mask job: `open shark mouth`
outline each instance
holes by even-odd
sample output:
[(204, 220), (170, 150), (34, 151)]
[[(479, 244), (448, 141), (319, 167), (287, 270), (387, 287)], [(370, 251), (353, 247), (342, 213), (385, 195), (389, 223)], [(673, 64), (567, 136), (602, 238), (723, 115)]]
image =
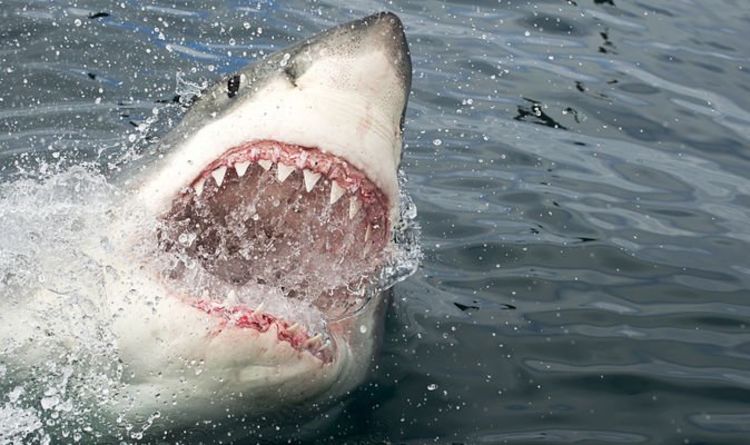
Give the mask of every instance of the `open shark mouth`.
[[(165, 274), (172, 280), (183, 280), (191, 260), (229, 288), (258, 287), (272, 289), (289, 299), (304, 300), (319, 309), (326, 320), (335, 320), (353, 314), (366, 302), (366, 292), (376, 269), (382, 264), (390, 235), (388, 198), (365, 174), (344, 159), (314, 148), (265, 140), (252, 142), (230, 149), (207, 166), (174, 200), (159, 234), (160, 248), (187, 260), (178, 262)], [(263, 332), (274, 329), (280, 339), (301, 350), (307, 350), (322, 358), (326, 357), (326, 340), (257, 307), (226, 303), (222, 294), (187, 298), (187, 302), (227, 323)]]
[(415, 272), (420, 258), (416, 210), (405, 189), (400, 165), (412, 68), (402, 22), (393, 14), (384, 12), (340, 25), (249, 63), (203, 89), (175, 91), (191, 105), (161, 107), (155, 125), (174, 126), (165, 134), (152, 127), (117, 159), (108, 155), (107, 178), (90, 165), (50, 174), (3, 184), (0, 217), (0, 290), (8, 296), (0, 302), (0, 387), (11, 390), (0, 403), (0, 410), (21, 418), (50, 442), (66, 442), (76, 430), (98, 442), (199, 441), (202, 425), (230, 441), (277, 439), (281, 426), (313, 433), (328, 427), (312, 417), (335, 411), (373, 369), (375, 353), (383, 337), (392, 286)]

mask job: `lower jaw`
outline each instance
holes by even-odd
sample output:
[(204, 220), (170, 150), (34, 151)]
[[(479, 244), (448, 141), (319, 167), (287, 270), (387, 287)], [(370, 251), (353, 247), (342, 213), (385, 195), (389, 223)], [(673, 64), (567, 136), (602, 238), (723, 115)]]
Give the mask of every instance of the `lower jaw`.
[(244, 305), (229, 306), (209, 301), (199, 300), (190, 304), (195, 308), (214, 318), (216, 322), (216, 327), (209, 335), (216, 336), (220, 334), (226, 329), (252, 330), (262, 334), (276, 335), (276, 340), (280, 343), (285, 343), (302, 354), (309, 354), (325, 364), (331, 363), (335, 354), (336, 345), (333, 339), (326, 333), (319, 333), (311, 335), (306, 328), (297, 323), (292, 323), (274, 315), (263, 311), (262, 308), (257, 307), (253, 309)]

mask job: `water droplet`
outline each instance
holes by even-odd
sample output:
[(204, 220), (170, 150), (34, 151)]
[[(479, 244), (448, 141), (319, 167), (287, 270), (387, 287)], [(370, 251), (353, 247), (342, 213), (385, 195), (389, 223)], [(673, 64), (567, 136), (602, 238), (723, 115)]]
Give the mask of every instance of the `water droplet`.
[(56, 395), (51, 395), (53, 396), (43, 397), (40, 402), (42, 409), (47, 410), (49, 410), (55, 407), (60, 403), (60, 398)]
[(196, 235), (193, 233), (181, 233), (178, 238), (178, 242), (184, 247), (189, 247), (193, 242), (196, 238)]
[(432, 143), (433, 143), (433, 145), (437, 147), (441, 146), (443, 142), (442, 141), (441, 139), (437, 138), (438, 139), (434, 139)]
[(291, 56), (289, 53), (285, 53), (281, 61), (280, 62), (280, 66), (285, 67), (288, 63), (289, 59), (290, 61)]

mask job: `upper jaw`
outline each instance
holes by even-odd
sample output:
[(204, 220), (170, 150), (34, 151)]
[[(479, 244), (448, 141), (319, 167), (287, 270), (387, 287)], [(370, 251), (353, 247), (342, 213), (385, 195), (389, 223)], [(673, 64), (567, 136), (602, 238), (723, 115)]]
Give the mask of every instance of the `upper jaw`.
[(199, 199), (207, 187), (221, 188), (226, 178), (234, 178), (240, 181), (257, 166), (274, 176), (279, 183), (283, 183), (293, 175), (292, 182), (296, 182), (303, 193), (297, 198), (310, 194), (318, 187), (326, 188), (329, 192), (328, 205), (333, 206), (343, 199), (346, 203), (349, 220), (353, 220), (363, 211), (366, 221), (365, 244), (372, 238), (381, 248), (382, 236), (390, 226), (388, 219), (383, 220), (382, 216), (390, 211), (390, 201), (381, 188), (359, 169), (338, 157), (317, 149), (286, 144), (276, 141), (263, 140), (250, 142), (227, 151), (208, 165), (191, 184), (189, 189), (184, 189), (182, 193), (183, 197), (192, 195)]
[(391, 207), (390, 222), (396, 221), (399, 198), (397, 174), (401, 148), (401, 132), (396, 123), (388, 122), (384, 114), (368, 108), (361, 97), (349, 96), (332, 91), (319, 90), (291, 91), (283, 85), (271, 84), (253, 101), (248, 102), (231, 113), (206, 125), (191, 136), (167, 158), (168, 168), (163, 169), (142, 187), (138, 194), (141, 201), (150, 209), (160, 213), (166, 209), (173, 198), (200, 176), (203, 171), (229, 150), (256, 141), (269, 140), (292, 145), (314, 148), (341, 158), (362, 171), (387, 197)]
[(171, 151), (140, 189), (137, 199), (158, 214), (166, 210), (180, 191), (191, 184), (205, 168), (229, 149), (254, 141), (269, 140), (317, 149), (343, 159), (363, 172), (380, 188), (390, 202), (390, 221), (397, 221), (399, 204), (397, 169), (401, 158), (403, 117), (411, 81), (411, 65), (402, 25), (395, 15), (383, 13), (337, 27), (250, 65), (238, 74), (218, 83), (203, 94), (177, 128), (164, 140), (163, 145)]

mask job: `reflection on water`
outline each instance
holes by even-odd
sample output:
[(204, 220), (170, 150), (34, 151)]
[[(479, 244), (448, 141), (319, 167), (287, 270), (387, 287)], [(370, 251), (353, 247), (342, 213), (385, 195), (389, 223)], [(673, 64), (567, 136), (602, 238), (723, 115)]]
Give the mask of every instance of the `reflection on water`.
[(93, 0), (85, 4), (6, 2), (0, 17), (0, 148), (2, 176), (9, 178), (30, 161), (19, 153), (33, 153), (54, 164), (64, 159), (94, 160), (104, 167), (141, 136), (144, 122), (169, 128), (177, 76), (197, 84), (324, 27), (377, 9), (394, 8), (407, 24), (415, 70), (404, 159), (423, 228), (426, 258), (419, 274), (396, 287), (385, 344), (373, 380), (352, 395), (331, 421), (311, 428), (308, 436), (335, 443), (345, 440), (452, 443), (745, 443), (748, 432), (747, 402), (750, 398), (749, 284), (750, 207), (750, 67), (745, 32), (750, 22), (750, 5), (738, 1), (645, 3), (606, 0), (465, 2), (410, 1), (393, 4), (362, 0), (341, 7), (328, 2), (182, 3), (124, 1), (115, 6)]

